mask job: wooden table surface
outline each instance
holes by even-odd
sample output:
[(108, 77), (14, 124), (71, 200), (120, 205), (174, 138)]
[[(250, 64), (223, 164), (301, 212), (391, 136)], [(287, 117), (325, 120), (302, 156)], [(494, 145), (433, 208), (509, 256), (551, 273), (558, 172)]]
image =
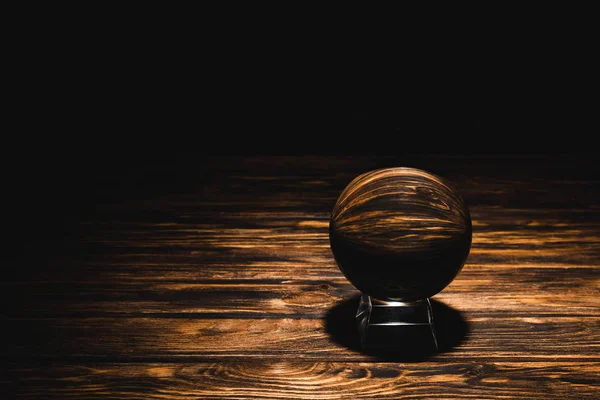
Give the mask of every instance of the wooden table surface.
[[(12, 239), (4, 257), (2, 369), (0, 398), (231, 399), (259, 398), (302, 399), (412, 398), (533, 399), (600, 399), (600, 183), (594, 158), (564, 155), (438, 155), (362, 156), (203, 157), (132, 164), (123, 169), (95, 169), (88, 178), (41, 182), (37, 190), (30, 190), (17, 212), (8, 210)], [(404, 165), (424, 169), (449, 179), (468, 203), (473, 221), (473, 244), (467, 262), (455, 281), (433, 298), (442, 349), (438, 354), (364, 354), (360, 349), (353, 321), (359, 292), (347, 281), (336, 266), (329, 247), (328, 228), (330, 213), (337, 197), (353, 177), (370, 169)]]

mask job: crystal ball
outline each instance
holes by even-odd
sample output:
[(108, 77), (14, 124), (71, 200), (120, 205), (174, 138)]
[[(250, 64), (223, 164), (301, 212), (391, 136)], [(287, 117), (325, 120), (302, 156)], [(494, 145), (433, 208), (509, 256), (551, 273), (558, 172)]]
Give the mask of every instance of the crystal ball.
[(344, 275), (362, 293), (384, 301), (398, 301), (407, 302), (423, 300), (438, 293), (450, 284), (463, 267), (471, 248), (472, 226), (469, 211), (463, 199), (447, 180), (421, 169), (396, 167), (376, 170), (365, 173), (352, 180), (342, 192), (336, 202), (330, 220), (330, 246), (337, 264)]

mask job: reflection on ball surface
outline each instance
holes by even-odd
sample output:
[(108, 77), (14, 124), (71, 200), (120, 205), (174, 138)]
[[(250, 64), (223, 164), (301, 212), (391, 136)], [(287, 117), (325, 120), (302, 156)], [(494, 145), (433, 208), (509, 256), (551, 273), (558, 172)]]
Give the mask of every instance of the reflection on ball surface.
[(330, 244), (337, 264), (348, 280), (363, 293), (382, 300), (412, 301), (425, 299), (443, 290), (456, 276), (464, 264), (471, 248), (472, 228), (469, 212), (463, 200), (446, 180), (422, 170), (410, 168), (389, 168), (368, 172), (357, 177), (346, 187), (337, 200), (330, 221)]

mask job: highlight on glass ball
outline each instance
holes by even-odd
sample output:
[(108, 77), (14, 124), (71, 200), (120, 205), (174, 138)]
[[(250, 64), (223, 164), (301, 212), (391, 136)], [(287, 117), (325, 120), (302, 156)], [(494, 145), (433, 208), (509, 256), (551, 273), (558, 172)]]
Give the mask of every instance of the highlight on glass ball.
[(468, 208), (459, 194), (445, 179), (420, 169), (398, 167), (370, 171), (353, 179), (342, 192), (334, 206), (330, 222), (330, 241), (331, 249), (338, 266), (347, 279), (364, 294), (356, 317), (362, 334), (366, 335), (377, 305), (385, 307), (390, 316), (382, 314), (376, 319), (386, 326), (405, 325), (402, 320), (394, 320), (400, 313), (389, 313), (389, 307), (415, 306), (426, 305), (429, 316), (425, 319), (432, 323), (431, 306), (428, 299), (449, 285), (462, 268), (470, 251), (472, 236), (472, 226)]

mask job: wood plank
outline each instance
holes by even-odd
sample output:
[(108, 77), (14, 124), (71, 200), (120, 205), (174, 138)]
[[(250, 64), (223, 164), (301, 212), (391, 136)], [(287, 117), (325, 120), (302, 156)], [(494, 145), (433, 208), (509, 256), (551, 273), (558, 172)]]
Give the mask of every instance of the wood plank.
[(526, 362), (483, 361), (406, 363), (360, 363), (289, 360), (257, 360), (240, 362), (188, 363), (138, 363), (132, 364), (98, 363), (82, 365), (60, 363), (40, 366), (14, 365), (0, 377), (0, 382), (7, 387), (7, 393), (19, 398), (45, 398), (162, 399), (213, 398), (232, 399), (350, 399), (407, 399), (411, 398), (474, 399), (482, 400), (504, 398), (551, 399), (577, 398), (583, 400), (597, 399), (600, 362), (581, 361), (576, 363), (557, 360)]
[[(359, 293), (336, 268), (329, 279), (326, 275), (311, 275), (304, 267), (263, 266), (256, 278), (235, 279), (221, 269), (213, 279), (201, 280), (188, 270), (163, 275), (160, 280), (155, 276), (149, 276), (140, 269), (132, 269), (130, 274), (120, 273), (118, 282), (106, 275), (104, 281), (99, 279), (74, 282), (64, 281), (8, 283), (2, 284), (3, 296), (19, 305), (2, 311), (6, 317), (84, 317), (98, 316), (133, 317), (166, 316), (177, 313), (200, 315), (218, 313), (224, 315), (259, 318), (271, 316), (305, 318), (322, 318), (336, 304), (352, 298)], [(542, 316), (550, 314), (600, 316), (597, 295), (600, 289), (600, 270), (584, 266), (531, 264), (527, 265), (483, 264), (468, 264), (454, 281), (434, 298), (460, 311), (475, 316), (497, 315)], [(272, 278), (258, 278), (263, 274)], [(297, 275), (300, 279), (287, 279)], [(278, 267), (278, 273), (270, 273)]]
[[(46, 358), (71, 357), (88, 359), (137, 360), (159, 359), (168, 361), (178, 359), (268, 358), (295, 357), (314, 360), (344, 360), (365, 361), (378, 359), (360, 351), (358, 337), (354, 327), (354, 307), (341, 307), (324, 319), (272, 318), (255, 319), (186, 317), (180, 318), (60, 318), (7, 320), (5, 330), (9, 339), (4, 341), (2, 352), (11, 360), (29, 356)], [(449, 347), (446, 352), (436, 356), (437, 360), (509, 359), (542, 360), (547, 359), (600, 360), (600, 316), (561, 317), (557, 316), (533, 317), (503, 315), (480, 317), (467, 317), (466, 323), (451, 310), (447, 310), (443, 320), (436, 319), (441, 347)], [(461, 328), (465, 332), (463, 337), (454, 337)]]

